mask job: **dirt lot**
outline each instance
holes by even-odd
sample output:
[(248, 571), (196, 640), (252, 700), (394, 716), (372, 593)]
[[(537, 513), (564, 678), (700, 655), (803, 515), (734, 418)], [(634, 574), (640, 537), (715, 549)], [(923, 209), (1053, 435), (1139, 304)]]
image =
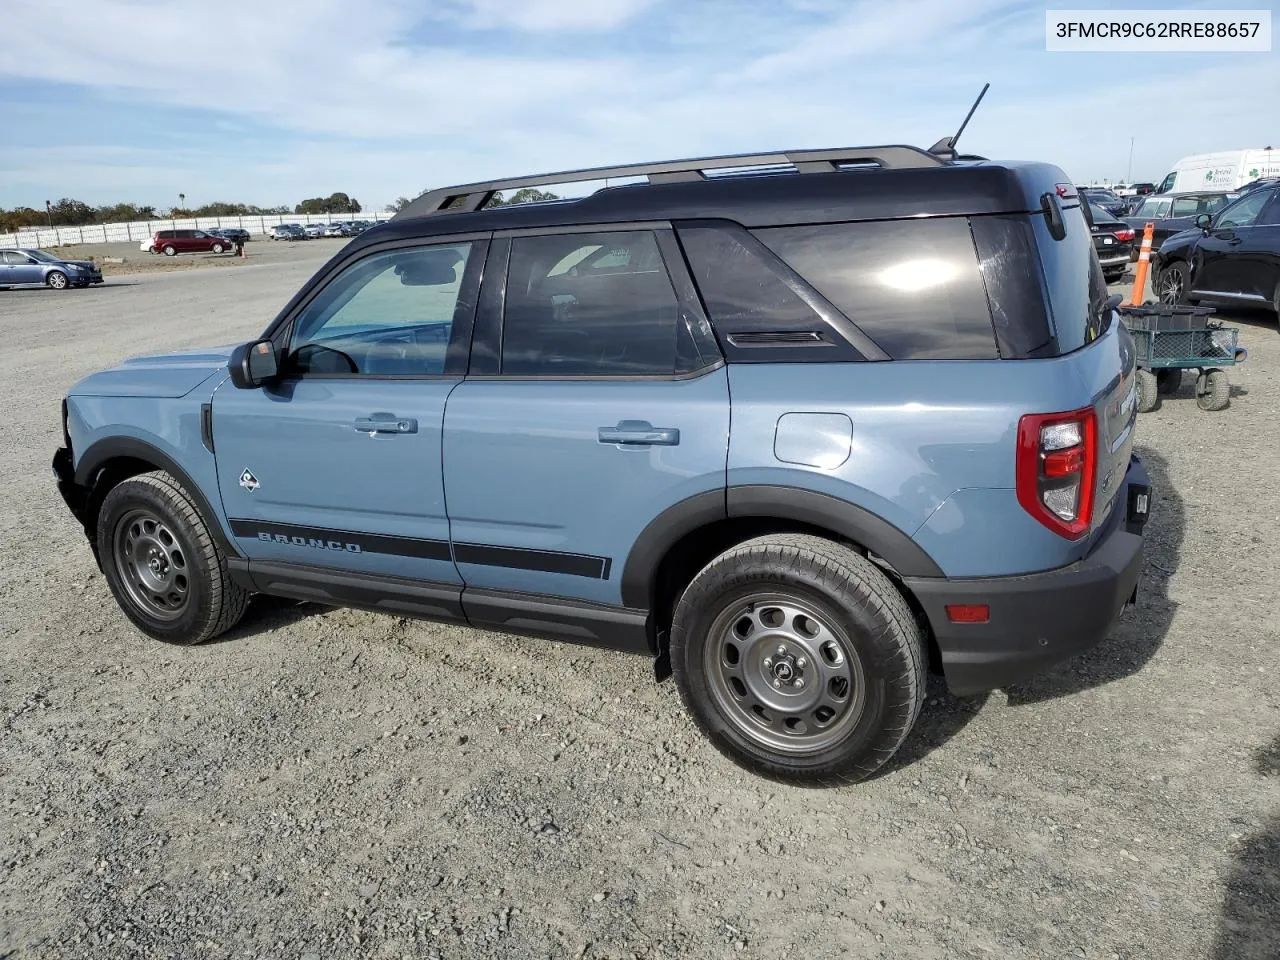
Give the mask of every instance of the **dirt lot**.
[(122, 278), (90, 291), (0, 293), (0, 450), (0, 539), (0, 708), (0, 956), (241, 958), (476, 957), (1276, 958), (1280, 952), (1280, 592), (1276, 589), (1280, 531), (1280, 333), (1268, 315), (1235, 315), (1250, 353), (1227, 412), (1200, 413), (1189, 391), (1139, 420), (1139, 444), (1160, 491), (1150, 528), (1145, 601), (1098, 650), (1036, 681), (982, 698), (954, 699), (935, 680), (920, 724), (894, 763), (871, 783), (828, 791), (792, 789), (739, 773), (698, 737), (670, 684), (656, 685), (644, 659), (349, 611), (259, 601), (234, 633), (201, 649), (169, 649), (127, 628), (53, 484), (48, 462), (59, 441), (58, 398), (80, 376), (129, 354), (245, 339), (257, 332), (326, 254), (316, 245), (255, 244), (237, 271), (199, 270)]
[[(92, 259), (99, 263), (105, 277), (188, 270), (211, 267), (240, 267), (261, 263), (276, 264), (325, 259), (337, 252), (348, 240), (340, 238), (318, 238), (314, 240), (293, 242), (272, 241), (263, 237), (256, 237), (246, 244), (246, 258), (237, 257), (232, 253), (216, 254), (208, 253), (186, 254), (170, 257), (140, 251), (138, 242), (72, 245), (47, 249), (59, 256), (78, 260)], [(105, 262), (123, 259), (123, 263)]]

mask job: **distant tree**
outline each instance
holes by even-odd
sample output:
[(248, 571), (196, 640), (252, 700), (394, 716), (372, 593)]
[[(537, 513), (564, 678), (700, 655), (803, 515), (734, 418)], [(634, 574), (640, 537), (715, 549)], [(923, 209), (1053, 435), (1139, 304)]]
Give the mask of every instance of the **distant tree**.
[(94, 208), (81, 201), (70, 198), (63, 198), (56, 203), (51, 205), (50, 211), (54, 225), (77, 226), (95, 222), (95, 212)]
[(512, 193), (510, 197), (504, 199), (501, 194), (495, 194), (486, 206), (490, 207), (519, 204), (523, 203), (547, 201), (561, 199), (557, 194), (533, 188), (522, 188)]
[(386, 205), (385, 212), (398, 213), (411, 203), (411, 198), (404, 196), (400, 196), (393, 202)]
[(0, 209), (0, 232), (15, 232), (20, 229), (45, 225), (47, 221), (46, 212), (23, 206), (8, 210)]
[(302, 201), (296, 205), (293, 212), (299, 214), (315, 214), (356, 213), (361, 211), (362, 207), (356, 199), (343, 192), (336, 192), (325, 198), (317, 197)]
[(148, 220), (157, 218), (154, 206), (140, 206), (130, 203), (118, 203), (111, 205), (98, 207), (95, 211), (95, 218), (97, 223), (116, 223)]

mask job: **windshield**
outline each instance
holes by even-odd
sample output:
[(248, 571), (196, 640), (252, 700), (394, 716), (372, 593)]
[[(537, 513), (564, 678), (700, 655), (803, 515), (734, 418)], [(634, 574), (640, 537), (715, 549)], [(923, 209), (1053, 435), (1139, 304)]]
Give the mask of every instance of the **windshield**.
[(28, 254), (33, 258), (39, 261), (47, 263), (59, 263), (63, 262), (61, 258), (52, 255), (42, 250), (27, 250)]

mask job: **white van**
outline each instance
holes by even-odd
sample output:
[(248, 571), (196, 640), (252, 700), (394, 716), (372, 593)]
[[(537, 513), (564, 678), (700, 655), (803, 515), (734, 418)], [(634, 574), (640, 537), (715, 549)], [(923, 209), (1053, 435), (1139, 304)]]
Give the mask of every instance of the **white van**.
[(1238, 150), (1190, 156), (1181, 159), (1159, 185), (1156, 192), (1161, 193), (1209, 190), (1234, 190), (1261, 177), (1280, 176), (1280, 149), (1267, 148)]

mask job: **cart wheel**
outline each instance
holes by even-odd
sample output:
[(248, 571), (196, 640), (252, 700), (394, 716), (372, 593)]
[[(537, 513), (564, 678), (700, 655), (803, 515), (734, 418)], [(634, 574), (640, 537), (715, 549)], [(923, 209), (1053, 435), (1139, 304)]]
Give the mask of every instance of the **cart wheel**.
[(1180, 388), (1184, 372), (1179, 368), (1165, 368), (1156, 372), (1157, 389), (1159, 394), (1165, 396), (1170, 396), (1177, 393)]
[(1137, 401), (1138, 411), (1144, 413), (1153, 411), (1160, 403), (1157, 378), (1152, 371), (1140, 368), (1137, 372)]
[(1215, 369), (1202, 372), (1197, 379), (1196, 390), (1196, 400), (1199, 407), (1206, 411), (1219, 411), (1227, 407), (1229, 403), (1229, 384), (1226, 372), (1220, 369)]

